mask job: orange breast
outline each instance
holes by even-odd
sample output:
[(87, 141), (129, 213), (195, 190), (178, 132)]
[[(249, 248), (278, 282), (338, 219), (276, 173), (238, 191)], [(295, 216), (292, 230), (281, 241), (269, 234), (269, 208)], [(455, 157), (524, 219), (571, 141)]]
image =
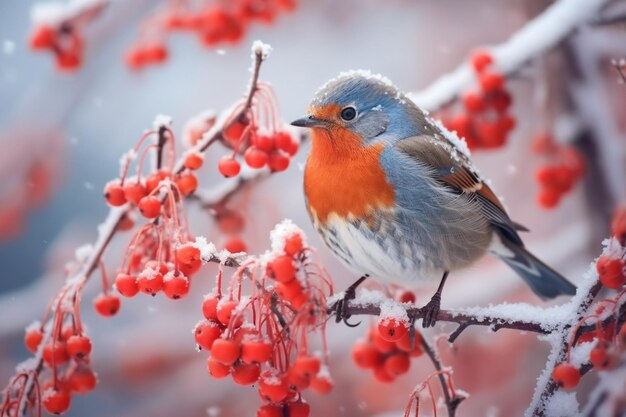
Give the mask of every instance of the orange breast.
[(304, 176), (304, 190), (311, 214), (323, 225), (327, 223), (329, 216), (334, 213), (341, 217), (349, 217), (364, 218), (373, 210), (389, 208), (395, 203), (395, 192), (388, 182), (379, 161), (383, 147), (382, 143), (363, 148), (358, 137), (346, 129), (336, 128), (331, 132), (321, 129), (312, 129), (312, 149), (307, 161)]

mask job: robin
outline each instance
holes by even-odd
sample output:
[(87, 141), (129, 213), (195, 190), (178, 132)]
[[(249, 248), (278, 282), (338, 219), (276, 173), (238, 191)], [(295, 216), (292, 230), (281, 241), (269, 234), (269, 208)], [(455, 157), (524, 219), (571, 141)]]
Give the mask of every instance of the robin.
[(510, 219), (502, 203), (473, 166), (464, 143), (431, 118), (385, 78), (362, 71), (344, 73), (321, 88), (310, 103), (306, 116), (291, 124), (311, 129), (312, 145), (304, 173), (304, 192), (308, 211), (314, 226), (333, 253), (350, 269), (361, 276), (345, 295), (353, 297), (355, 287), (370, 275), (381, 281), (409, 284), (441, 277), (437, 291), (424, 308), (423, 327), (434, 326), (440, 308), (441, 294), (449, 273), (469, 266), (489, 252), (503, 260), (542, 298), (553, 298), (561, 294), (575, 295), (576, 287), (528, 251), (518, 233), (527, 230)]

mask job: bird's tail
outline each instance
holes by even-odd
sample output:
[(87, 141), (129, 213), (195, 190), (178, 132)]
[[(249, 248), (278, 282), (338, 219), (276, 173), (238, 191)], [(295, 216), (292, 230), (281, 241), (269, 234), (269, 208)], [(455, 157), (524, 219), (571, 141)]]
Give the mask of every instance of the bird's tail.
[(522, 246), (509, 240), (502, 236), (498, 236), (499, 244), (492, 245), (491, 251), (513, 269), (516, 273), (522, 277), (536, 294), (543, 298), (554, 298), (560, 294), (573, 295), (576, 293), (576, 287), (557, 272), (541, 261), (528, 251)]

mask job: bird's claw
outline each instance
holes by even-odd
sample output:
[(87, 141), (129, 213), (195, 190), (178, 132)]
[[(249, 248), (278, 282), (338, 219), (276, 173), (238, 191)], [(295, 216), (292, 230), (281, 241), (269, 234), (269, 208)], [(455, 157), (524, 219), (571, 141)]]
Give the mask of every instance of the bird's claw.
[(365, 275), (358, 280), (353, 284), (346, 290), (342, 299), (338, 300), (335, 306), (335, 320), (337, 323), (342, 322), (349, 327), (353, 328), (358, 326), (361, 322), (360, 321), (354, 324), (349, 322), (351, 315), (348, 310), (348, 305), (350, 301), (356, 298), (356, 289), (369, 275)]
[(423, 328), (427, 328), (432, 327), (436, 324), (437, 319), (440, 308), (441, 297), (436, 293), (427, 304), (421, 309), (424, 314), (423, 316), (422, 323)]

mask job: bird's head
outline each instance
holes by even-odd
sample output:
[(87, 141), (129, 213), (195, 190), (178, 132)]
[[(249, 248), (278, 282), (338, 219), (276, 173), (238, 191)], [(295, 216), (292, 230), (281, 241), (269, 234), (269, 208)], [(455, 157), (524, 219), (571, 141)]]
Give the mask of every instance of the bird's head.
[(366, 145), (380, 140), (401, 139), (418, 134), (420, 129), (419, 119), (423, 120), (424, 115), (408, 98), (385, 78), (362, 71), (357, 71), (343, 74), (335, 79), (330, 81), (319, 90), (310, 103), (306, 116), (292, 122), (291, 125), (327, 131), (331, 138), (341, 137), (347, 131), (357, 136)]

